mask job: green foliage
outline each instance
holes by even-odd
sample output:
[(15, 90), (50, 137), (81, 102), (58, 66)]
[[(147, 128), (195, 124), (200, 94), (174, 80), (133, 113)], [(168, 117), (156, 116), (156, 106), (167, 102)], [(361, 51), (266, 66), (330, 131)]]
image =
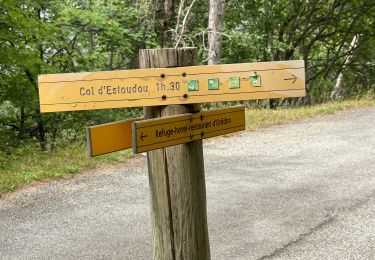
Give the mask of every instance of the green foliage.
[[(77, 145), (83, 143), (86, 126), (139, 116), (142, 109), (118, 109), (41, 114), (39, 110), (37, 79), (38, 74), (138, 68), (138, 50), (144, 48), (173, 47), (179, 32), (183, 32), (179, 46), (197, 46), (201, 60), (207, 59), (208, 1), (203, 0), (176, 2), (168, 21), (164, 17), (164, 1), (144, 0), (0, 0), (0, 163), (7, 166), (14, 156), (30, 154), (38, 148), (50, 152), (72, 143)], [(338, 1), (308, 0), (278, 1), (256, 0), (232, 0), (225, 3), (224, 28), (222, 34), (222, 63), (231, 63), (299, 59), (305, 60), (308, 95), (300, 104), (314, 104), (328, 101), (338, 76), (342, 72), (344, 76), (344, 97), (360, 98), (374, 92), (375, 65), (375, 37), (373, 27), (375, 19), (375, 1), (356, 0)], [(359, 36), (358, 46), (351, 50), (349, 45), (354, 36)], [(27, 179), (38, 179), (33, 172), (20, 174)], [(178, 18), (178, 12), (180, 3), (185, 3)], [(268, 106), (268, 102), (256, 102), (260, 106)], [(74, 172), (77, 168), (71, 167), (63, 170)], [(286, 101), (279, 104), (295, 104), (296, 102)]]
[(147, 18), (140, 8), (130, 1), (47, 1), (43, 0), (33, 1), (3, 0), (0, 7), (0, 54), (1, 58), (0, 67), (1, 97), (0, 130), (0, 141), (12, 134), (20, 141), (31, 138), (39, 143), (42, 150), (54, 147), (57, 140), (62, 139), (69, 142), (68, 136), (76, 136), (84, 131), (84, 127), (93, 123), (99, 123), (140, 114), (137, 110), (129, 110), (119, 109), (108, 112), (96, 111), (69, 113), (43, 114), (39, 112), (37, 83), (37, 74), (48, 73), (86, 71), (113, 69), (123, 69), (137, 67), (137, 55), (140, 48), (157, 46), (155, 39), (155, 32), (147, 33), (148, 27), (141, 21)]

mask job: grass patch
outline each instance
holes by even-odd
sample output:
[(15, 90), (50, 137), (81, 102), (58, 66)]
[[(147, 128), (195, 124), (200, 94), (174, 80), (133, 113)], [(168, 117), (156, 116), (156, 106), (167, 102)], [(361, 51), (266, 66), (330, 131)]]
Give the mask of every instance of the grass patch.
[(88, 157), (87, 152), (87, 146), (75, 144), (69, 147), (61, 148), (57, 149), (53, 152), (40, 152), (37, 147), (30, 145), (14, 152), (10, 158), (0, 158), (0, 195), (3, 193), (12, 191), (20, 187), (35, 181), (39, 181), (47, 179), (65, 176), (77, 173), (87, 169), (99, 167), (105, 165), (121, 162), (127, 157), (131, 156), (131, 151), (127, 150), (109, 154), (93, 158)]
[[(131, 156), (131, 150), (122, 151), (92, 158), (87, 156), (87, 145), (72, 144), (71, 146), (57, 149), (53, 153), (40, 152), (37, 146), (30, 145), (26, 145), (21, 149), (14, 151), (10, 157), (0, 153), (0, 196), (4, 193), (9, 192), (35, 181), (39, 181), (47, 179), (66, 176), (80, 172), (87, 169), (94, 168), (124, 161), (124, 159)], [(375, 105), (375, 99), (366, 99), (334, 102), (318, 105), (296, 108), (282, 108), (274, 110), (264, 109), (248, 109), (246, 113), (247, 121), (247, 129), (254, 130), (259, 128), (282, 123), (303, 118), (320, 115), (331, 114), (337, 111), (348, 109)]]
[(248, 109), (246, 113), (246, 128), (252, 130), (258, 129), (264, 127), (284, 123), (290, 121), (314, 116), (321, 115), (331, 114), (342, 110), (375, 105), (375, 99), (369, 99), (352, 100), (332, 102), (316, 105), (303, 107), (291, 108), (281, 108), (273, 110), (269, 109)]

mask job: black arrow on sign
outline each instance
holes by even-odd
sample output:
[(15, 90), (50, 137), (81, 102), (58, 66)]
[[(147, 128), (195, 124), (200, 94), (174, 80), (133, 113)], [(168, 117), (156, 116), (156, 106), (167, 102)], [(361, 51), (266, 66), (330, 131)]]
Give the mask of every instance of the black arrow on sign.
[(148, 136), (149, 135), (144, 135), (143, 132), (142, 132), (140, 137), (143, 142), (145, 140), (143, 138)]
[(293, 74), (291, 75), (294, 77), (290, 78), (286, 78), (283, 80), (293, 80), (292, 84), (294, 84), (297, 79), (297, 77)]

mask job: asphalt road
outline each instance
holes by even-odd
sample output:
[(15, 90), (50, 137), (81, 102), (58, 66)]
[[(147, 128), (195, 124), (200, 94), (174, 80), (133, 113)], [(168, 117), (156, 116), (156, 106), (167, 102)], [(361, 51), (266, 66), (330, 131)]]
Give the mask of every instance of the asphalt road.
[[(205, 159), (209, 232), (212, 259), (375, 259), (375, 106), (371, 108), (352, 110), (263, 129), (255, 132), (244, 132), (226, 137), (215, 138), (205, 142)], [(71, 179), (50, 182), (26, 188), (6, 196), (0, 200), (0, 259), (150, 259), (152, 254), (148, 183), (145, 157), (137, 157), (127, 161), (122, 166), (79, 175)]]

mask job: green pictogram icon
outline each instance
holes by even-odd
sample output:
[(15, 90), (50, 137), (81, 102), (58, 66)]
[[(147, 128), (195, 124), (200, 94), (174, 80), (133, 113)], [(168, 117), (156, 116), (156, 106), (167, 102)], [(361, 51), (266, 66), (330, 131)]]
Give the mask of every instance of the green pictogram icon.
[(217, 78), (212, 78), (208, 79), (208, 89), (211, 90), (218, 90), (219, 88), (219, 79)]
[(188, 90), (189, 91), (198, 91), (199, 89), (199, 87), (198, 80), (190, 80), (187, 82)]
[(229, 88), (233, 89), (238, 88), (240, 88), (240, 78), (238, 77), (230, 77), (229, 80)]
[(256, 73), (258, 72), (254, 72), (253, 75), (250, 76), (250, 82), (253, 87), (260, 87), (261, 85), (261, 77)]

